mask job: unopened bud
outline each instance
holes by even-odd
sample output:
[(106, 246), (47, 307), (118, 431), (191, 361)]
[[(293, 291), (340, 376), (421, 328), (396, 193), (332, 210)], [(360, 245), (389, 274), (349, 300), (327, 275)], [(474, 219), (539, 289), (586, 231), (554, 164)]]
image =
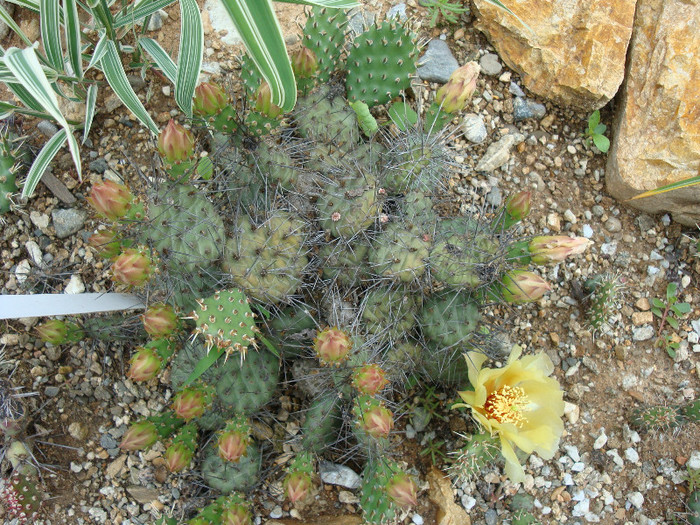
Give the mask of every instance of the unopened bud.
[(213, 83), (203, 82), (196, 87), (193, 103), (193, 112), (197, 115), (204, 117), (214, 116), (221, 112), (223, 108), (229, 104), (229, 98), (223, 89), (219, 86)]
[(252, 515), (247, 507), (241, 503), (238, 503), (225, 506), (221, 514), (221, 525), (252, 525)]
[(179, 472), (186, 468), (190, 463), (194, 455), (194, 451), (184, 443), (180, 442), (177, 442), (172, 444), (166, 449), (165, 454), (166, 465), (171, 472)]
[(379, 403), (365, 410), (362, 415), (360, 426), (367, 434), (376, 439), (387, 437), (393, 428), (394, 424), (393, 416), (392, 412)]
[(532, 193), (528, 190), (523, 190), (509, 197), (506, 201), (506, 211), (511, 219), (516, 222), (520, 221), (528, 215), (529, 215), (531, 207), (531, 199)]
[(156, 376), (161, 369), (163, 364), (159, 355), (151, 348), (139, 347), (131, 360), (130, 368), (128, 372), (127, 377), (135, 381), (146, 381), (151, 379)]
[(272, 103), (272, 95), (271, 90), (267, 82), (263, 81), (257, 91), (256, 98), (255, 110), (268, 117), (275, 118), (282, 113), (282, 109)]
[(152, 272), (152, 265), (150, 257), (138, 249), (131, 248), (126, 250), (114, 260), (112, 268), (113, 280), (118, 283), (124, 284), (130, 286), (141, 286), (148, 280)]
[(502, 280), (502, 288), (501, 292), (504, 300), (509, 303), (517, 304), (535, 301), (542, 297), (551, 287), (545, 280), (532, 272), (524, 270), (515, 270), (505, 274)]
[(129, 210), (133, 200), (133, 196), (126, 186), (114, 182), (110, 180), (105, 180), (101, 182), (94, 184), (87, 200), (94, 208), (98, 214), (107, 219), (115, 221), (125, 216)]
[(309, 496), (313, 487), (311, 476), (305, 472), (297, 471), (291, 473), (286, 476), (283, 483), (284, 491), (286, 496), (292, 504), (305, 499)]
[(97, 252), (99, 256), (108, 259), (115, 257), (121, 252), (121, 245), (118, 239), (117, 233), (111, 229), (106, 229), (104, 230), (99, 230), (89, 237), (88, 242)]
[(386, 491), (389, 496), (396, 504), (405, 509), (416, 506), (417, 504), (417, 488), (415, 483), (411, 477), (404, 473), (398, 473), (392, 477), (387, 486)]
[(250, 427), (245, 420), (234, 420), (228, 424), (218, 435), (217, 444), (219, 456), (226, 461), (233, 462), (237, 462), (246, 452), (250, 439)]
[(436, 102), (441, 105), (442, 110), (448, 113), (455, 113), (465, 109), (476, 88), (476, 84), (480, 69), (478, 63), (472, 61), (454, 71), (446, 84), (439, 88), (436, 94)]
[(158, 150), (165, 160), (170, 163), (177, 163), (188, 159), (193, 154), (194, 148), (194, 137), (192, 133), (181, 125), (171, 119), (168, 124), (159, 135), (158, 142)]
[(389, 382), (383, 369), (376, 364), (368, 364), (356, 369), (353, 373), (353, 386), (363, 394), (374, 396), (386, 386)]
[(314, 347), (317, 356), (323, 365), (337, 365), (348, 357), (352, 347), (352, 341), (348, 334), (339, 329), (334, 327), (320, 331), (314, 341)]
[(544, 264), (557, 263), (566, 259), (566, 257), (583, 253), (592, 241), (582, 237), (554, 236), (537, 236), (530, 241), (528, 248), (531, 255), (531, 260), (536, 264)]
[(291, 64), (295, 77), (299, 79), (310, 78), (315, 74), (318, 69), (318, 61), (315, 53), (310, 49), (302, 45), (291, 57)]
[(171, 334), (177, 327), (178, 323), (178, 318), (172, 306), (161, 303), (156, 303), (147, 308), (142, 316), (142, 319), (145, 330), (149, 335), (155, 338), (164, 337)]
[(172, 405), (172, 409), (178, 417), (186, 421), (199, 417), (210, 407), (212, 400), (212, 395), (211, 388), (203, 385), (199, 385), (186, 388), (175, 395)]
[(122, 443), (118, 446), (123, 450), (132, 451), (144, 449), (154, 444), (158, 440), (158, 435), (155, 424), (147, 420), (144, 420), (136, 423), (129, 428), (122, 438)]
[(68, 333), (68, 326), (64, 321), (53, 319), (43, 323), (36, 328), (36, 333), (42, 341), (57, 345), (64, 343), (66, 341)]

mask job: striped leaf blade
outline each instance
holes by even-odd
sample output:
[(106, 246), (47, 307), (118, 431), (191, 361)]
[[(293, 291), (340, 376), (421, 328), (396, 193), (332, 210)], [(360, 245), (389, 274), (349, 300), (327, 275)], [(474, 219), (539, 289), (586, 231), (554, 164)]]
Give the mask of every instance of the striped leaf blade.
[(177, 71), (177, 78), (175, 84), (175, 101), (188, 118), (192, 118), (192, 103), (200, 72), (203, 58), (204, 40), (204, 34), (201, 16), (196, 0), (180, 0), (181, 22), (180, 44)]
[(276, 17), (270, 0), (222, 0), (224, 5), (240, 35), (249, 54), (258, 69), (269, 85), (272, 93), (272, 102), (286, 111), (291, 111), (296, 103), (296, 84), (279, 23)]
[(38, 0), (8, 0), (9, 2), (19, 6), (35, 12), (39, 12), (40, 6)]
[(659, 187), (655, 189), (644, 192), (633, 197), (628, 200), (634, 200), (648, 197), (683, 188), (691, 186), (700, 184), (700, 176), (696, 176), (688, 178), (670, 184)]
[(61, 45), (61, 35), (59, 17), (60, 5), (58, 0), (40, 0), (40, 28), (42, 41), (47, 58), (50, 64), (58, 71), (63, 71), (63, 57)]
[(78, 15), (76, 0), (64, 0), (63, 8), (65, 25), (64, 26), (68, 56), (74, 75), (82, 80), (83, 74), (81, 48), (81, 30), (80, 21)]
[(130, 6), (123, 12), (116, 15), (114, 19), (114, 28), (117, 28), (132, 24), (162, 9), (175, 2), (175, 0), (145, 0), (140, 2), (134, 7)]
[(158, 128), (131, 87), (122, 66), (116, 46), (113, 41), (107, 40), (106, 51), (100, 62), (102, 70), (111, 88), (125, 105), (139, 120), (144, 125), (156, 136), (159, 132)]
[(160, 45), (157, 41), (147, 37), (139, 39), (139, 44), (148, 54), (154, 61), (168, 79), (175, 85), (177, 76), (177, 66), (165, 50)]
[(33, 45), (33, 43), (24, 33), (19, 26), (10, 15), (2, 4), (0, 4), (0, 18), (13, 32), (17, 34), (24, 43), (29, 46)]
[(83, 136), (82, 143), (84, 143), (88, 137), (89, 132), (94, 118), (96, 106), (97, 92), (97, 84), (91, 84), (88, 88), (87, 92), (86, 101), (85, 122), (84, 120)]
[(101, 31), (100, 38), (95, 46), (92, 56), (88, 65), (87, 70), (91, 69), (91, 68), (96, 66), (100, 61), (106, 52), (110, 41), (108, 39), (105, 31)]
[(32, 195), (38, 183), (51, 162), (67, 140), (67, 130), (61, 129), (48, 140), (37, 156), (28, 173), (23, 187), (22, 198), (27, 198)]

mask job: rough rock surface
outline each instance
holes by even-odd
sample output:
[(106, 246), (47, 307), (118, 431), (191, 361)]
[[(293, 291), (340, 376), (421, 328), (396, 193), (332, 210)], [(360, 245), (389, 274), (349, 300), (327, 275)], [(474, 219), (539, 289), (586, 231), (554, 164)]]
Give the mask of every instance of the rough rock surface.
[(473, 0), (478, 21), (477, 28), (485, 33), (503, 61), (512, 69), (522, 75), (524, 86), (534, 93), (560, 104), (576, 107), (587, 111), (604, 106), (616, 93), (623, 80), (627, 47), (632, 31), (636, 0), (594, 0), (590, 2), (553, 2), (545, 0), (513, 0), (506, 3), (520, 20), (485, 0)]
[[(700, 175), (700, 2), (696, 0), (639, 0), (624, 91), (613, 126), (612, 148), (609, 154), (606, 172), (607, 189), (615, 197), (622, 200), (628, 199), (643, 190), (648, 190), (687, 178)], [(628, 202), (634, 207), (652, 213), (670, 211), (677, 222), (688, 225), (700, 223), (700, 186), (694, 186)]]

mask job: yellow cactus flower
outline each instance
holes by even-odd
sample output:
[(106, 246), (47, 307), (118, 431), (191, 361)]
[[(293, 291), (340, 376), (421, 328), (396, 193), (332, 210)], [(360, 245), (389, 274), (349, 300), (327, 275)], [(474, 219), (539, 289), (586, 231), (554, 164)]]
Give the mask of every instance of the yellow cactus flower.
[(516, 447), (528, 454), (535, 452), (545, 459), (551, 459), (556, 451), (563, 431), (562, 417), (564, 409), (563, 393), (557, 380), (550, 376), (554, 368), (550, 358), (543, 352), (533, 356), (521, 357), (522, 349), (516, 345), (512, 350), (505, 367), (497, 369), (482, 368), (486, 355), (474, 353), (466, 355), (469, 379), (474, 390), (458, 392), (464, 403), (456, 404), (452, 407), (470, 407), (475, 419), (492, 434), (500, 438), (502, 454), (506, 460), (505, 473), (513, 482), (522, 482), (525, 476), (514, 449)]

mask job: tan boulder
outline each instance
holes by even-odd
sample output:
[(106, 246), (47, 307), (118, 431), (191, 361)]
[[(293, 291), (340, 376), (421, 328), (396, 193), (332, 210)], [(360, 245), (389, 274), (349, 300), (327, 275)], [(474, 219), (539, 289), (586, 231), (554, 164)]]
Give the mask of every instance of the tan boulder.
[[(606, 183), (609, 194), (624, 201), (641, 192), (691, 177), (700, 176), (700, 0), (639, 0), (626, 78), (613, 126), (612, 147), (609, 154), (606, 170)], [(694, 186), (651, 197), (627, 202), (632, 206), (650, 213), (671, 212), (675, 221), (688, 225), (700, 224), (700, 186)]]
[(485, 33), (503, 61), (513, 70), (521, 75), (525, 87), (537, 95), (561, 105), (572, 106), (587, 111), (602, 107), (615, 95), (623, 80), (627, 48), (632, 30), (636, 0), (591, 0), (587, 1), (509, 0), (504, 2), (521, 20), (485, 0), (473, 0), (478, 22), (476, 27)]

